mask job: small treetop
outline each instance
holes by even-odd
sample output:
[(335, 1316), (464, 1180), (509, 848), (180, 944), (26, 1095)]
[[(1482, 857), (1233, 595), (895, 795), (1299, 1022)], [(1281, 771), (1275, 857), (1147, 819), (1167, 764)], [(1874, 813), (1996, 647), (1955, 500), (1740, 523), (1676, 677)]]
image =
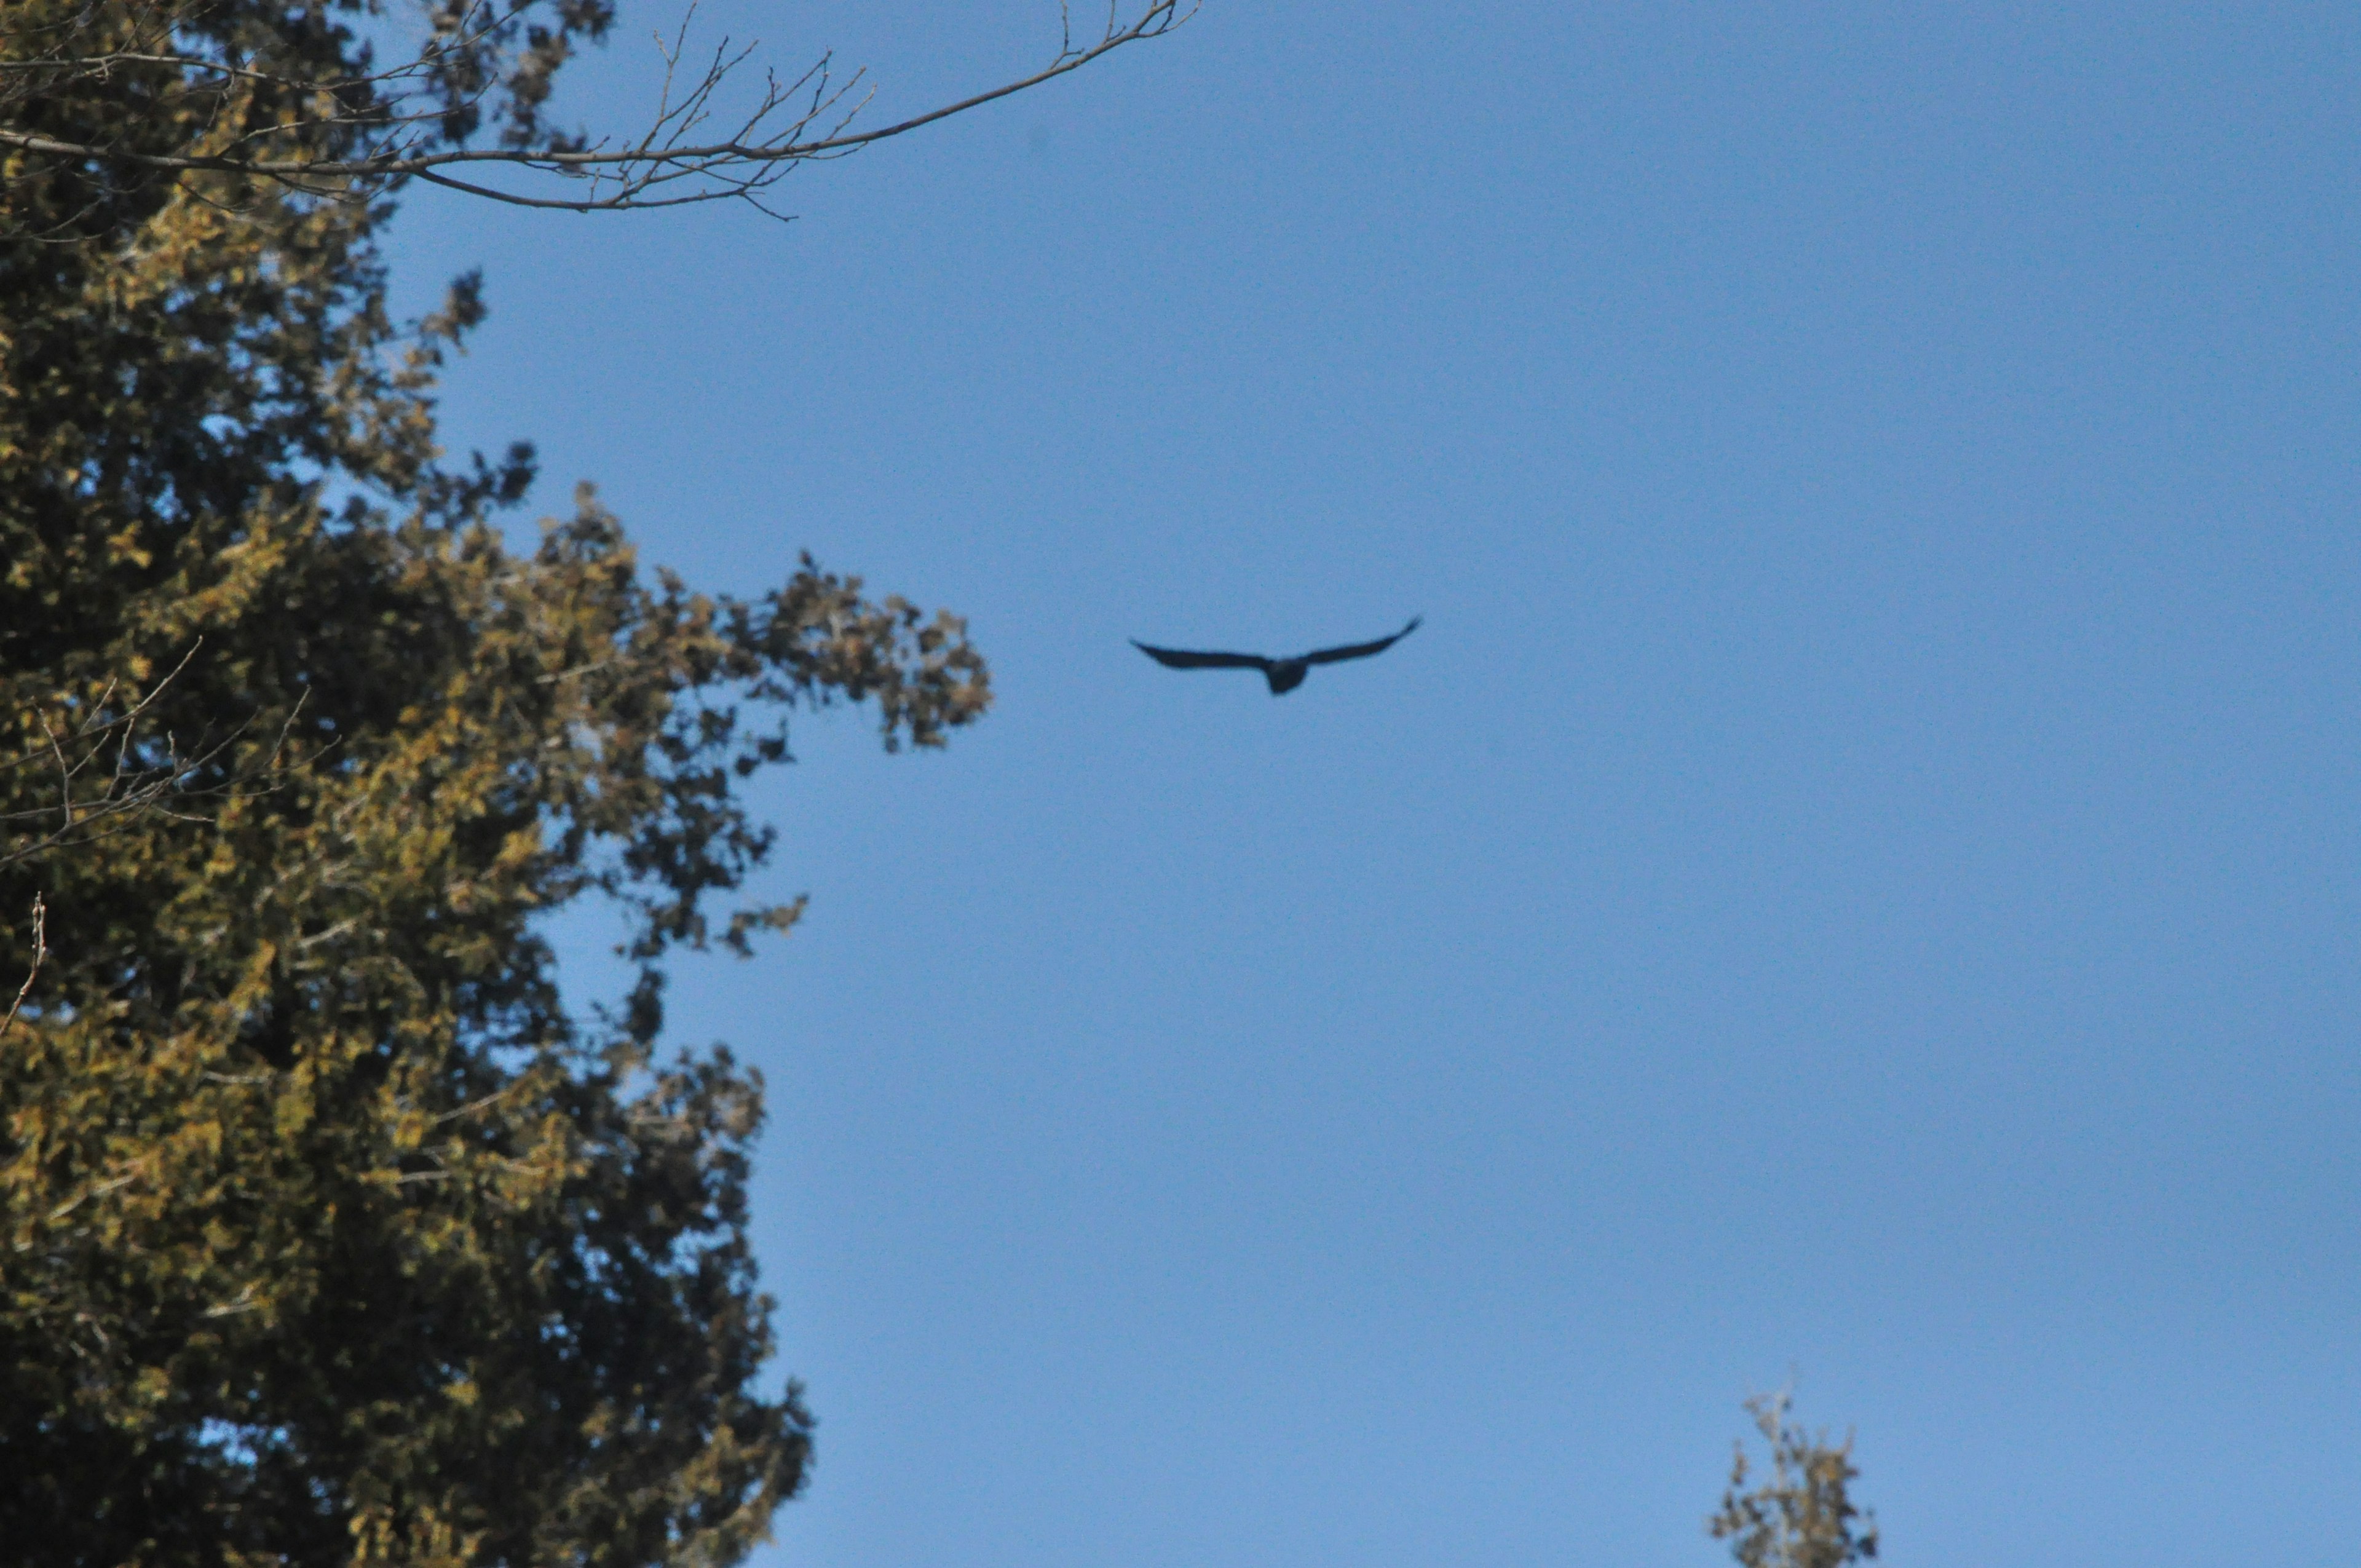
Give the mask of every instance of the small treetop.
[[(1732, 1475), (1719, 1510), (1707, 1521), (1713, 1538), (1730, 1541), (1733, 1556), (1746, 1568), (1839, 1568), (1877, 1556), (1878, 1537), (1873, 1512), (1863, 1514), (1852, 1505), (1848, 1486), (1860, 1474), (1851, 1462), (1851, 1434), (1839, 1445), (1789, 1422), (1792, 1390), (1751, 1397), (1744, 1404), (1770, 1451), (1771, 1476), (1752, 1491), (1743, 1491), (1751, 1470), (1744, 1442), (1735, 1443)], [(1864, 1520), (1865, 1529), (1856, 1534), (1855, 1519)]]

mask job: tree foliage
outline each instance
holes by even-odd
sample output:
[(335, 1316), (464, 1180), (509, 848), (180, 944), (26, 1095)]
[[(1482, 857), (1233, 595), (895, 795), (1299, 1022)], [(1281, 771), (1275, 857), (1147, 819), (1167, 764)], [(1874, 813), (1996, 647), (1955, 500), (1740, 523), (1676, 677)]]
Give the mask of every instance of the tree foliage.
[[(788, 759), (785, 714), (840, 702), (873, 703), (887, 746), (933, 747), (987, 707), (987, 673), (962, 628), (809, 563), (758, 598), (706, 596), (640, 565), (622, 530), (587, 490), (522, 553), (494, 524), (532, 479), (530, 448), (455, 464), (436, 445), (434, 378), (484, 307), (469, 278), (424, 322), (390, 321), (375, 236), (391, 210), (227, 169), (144, 181), (21, 151), (0, 153), (0, 901), (31, 982), (0, 1036), (0, 1541), (20, 1564), (729, 1563), (804, 1477), (812, 1422), (796, 1389), (763, 1392), (773, 1333), (745, 1238), (747, 1151), (761, 1120), (760, 1079), (724, 1051), (660, 1058), (666, 956), (785, 928), (796, 909), (744, 904), (737, 891), (773, 843), (741, 802), (749, 774)], [(161, 66), (71, 78), (15, 107), (59, 137), (167, 148), (230, 133)], [(606, 895), (630, 911), (637, 983), (592, 1018), (567, 1014), (535, 921), (576, 899)], [(202, 16), (244, 54), (360, 71), (336, 9), (224, 0)], [(114, 13), (117, 0), (14, 0), (1, 49)], [(524, 84), (487, 87), (487, 118), (531, 113)], [(328, 120), (301, 133), (324, 156), (359, 132)]]
[[(1788, 1420), (1792, 1395), (1785, 1391), (1751, 1398), (1745, 1405), (1770, 1453), (1771, 1475), (1752, 1492), (1744, 1490), (1751, 1468), (1744, 1443), (1736, 1443), (1731, 1477), (1719, 1510), (1707, 1521), (1713, 1538), (1730, 1541), (1733, 1556), (1745, 1568), (1838, 1568), (1877, 1556), (1878, 1538), (1873, 1513), (1863, 1517), (1851, 1503), (1849, 1487), (1859, 1473), (1851, 1462), (1851, 1438), (1834, 1445), (1825, 1432), (1814, 1434)], [(1866, 1528), (1857, 1532), (1854, 1520), (1866, 1518)]]

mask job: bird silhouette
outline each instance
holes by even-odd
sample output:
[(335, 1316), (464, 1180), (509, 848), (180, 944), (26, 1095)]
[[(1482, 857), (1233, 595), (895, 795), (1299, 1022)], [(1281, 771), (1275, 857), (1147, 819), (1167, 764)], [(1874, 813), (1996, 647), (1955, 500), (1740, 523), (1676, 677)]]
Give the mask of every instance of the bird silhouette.
[(1153, 646), (1133, 640), (1133, 645), (1165, 666), (1177, 669), (1247, 668), (1261, 671), (1273, 696), (1281, 695), (1302, 684), (1312, 666), (1366, 657), (1379, 653), (1420, 626), (1422, 617), (1413, 617), (1401, 630), (1376, 641), (1323, 649), (1287, 658), (1275, 659), (1257, 654), (1177, 650)]

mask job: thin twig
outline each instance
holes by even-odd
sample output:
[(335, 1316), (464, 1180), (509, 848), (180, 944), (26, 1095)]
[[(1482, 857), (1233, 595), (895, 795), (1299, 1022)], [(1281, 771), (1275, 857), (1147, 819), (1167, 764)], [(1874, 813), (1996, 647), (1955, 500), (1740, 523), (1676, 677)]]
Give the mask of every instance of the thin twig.
[[(164, 734), (160, 758), (155, 741), (139, 742), (136, 730), (143, 716), (188, 666), (195, 648), (127, 712), (105, 716), (114, 684), (61, 731), (43, 716), (34, 716), (47, 743), (0, 763), (0, 774), (47, 759), (57, 768), (60, 795), (57, 805), (0, 813), (0, 831), (55, 817), (58, 826), (0, 848), (0, 867), (26, 861), (65, 844), (86, 845), (121, 832), (148, 813), (192, 822), (206, 819), (172, 807), (177, 802), (232, 803), (278, 788), (290, 770), (285, 755), (310, 694), (307, 689), (292, 705), (266, 756), (210, 781), (205, 777), (245, 738), (250, 724), (241, 724), (218, 738), (202, 736), (194, 752), (182, 754), (172, 734)], [(110, 744), (117, 754), (101, 786), (76, 798), (72, 782), (104, 759)]]
[(42, 894), (37, 892), (32, 906), (34, 956), (28, 973), (5, 1019), (0, 1021), (0, 1039), (5, 1039), (34, 984), (49, 951), (46, 942), (46, 908)]
[[(308, 195), (338, 202), (367, 200), (410, 179), (517, 206), (583, 212), (632, 210), (739, 199), (767, 212), (759, 196), (797, 163), (840, 157), (1045, 83), (1129, 43), (1164, 35), (1192, 16), (1198, 0), (1147, 0), (1127, 25), (1112, 0), (1101, 38), (1078, 46), (1068, 0), (1060, 3), (1060, 45), (1054, 58), (1038, 71), (873, 130), (855, 131), (850, 122), (869, 101), (868, 93), (844, 106), (863, 81), (860, 71), (840, 84), (830, 82), (826, 57), (789, 86), (766, 72), (759, 99), (727, 139), (694, 142), (687, 139), (714, 115), (716, 94), (752, 51), (721, 42), (694, 85), (680, 93), (678, 71), (686, 50), (687, 17), (672, 38), (657, 38), (664, 70), (654, 114), (643, 134), (622, 141), (546, 137), (537, 146), (433, 148), (428, 126), (482, 100), (491, 84), (418, 110), (419, 94), (437, 91), (445, 66), (497, 42), (530, 3), (517, 0), (505, 6), (468, 7), (452, 36), (428, 43), (412, 60), (387, 71), (318, 80), (280, 76), (233, 61), (143, 50), (55, 57), (46, 63), (68, 76), (103, 74), (116, 64), (159, 65), (348, 106), (307, 118), (280, 118), (236, 133), (227, 147), (208, 151), (159, 152), (60, 137), (0, 124), (0, 148), (174, 175), (216, 173), (269, 181)], [(489, 185), (460, 172), (484, 164), (588, 184), (587, 195), (541, 195)], [(267, 142), (330, 132), (361, 137), (358, 157), (269, 157)], [(227, 86), (189, 87), (221, 100)], [(809, 87), (809, 102), (789, 106)]]
[(46, 1217), (48, 1223), (56, 1223), (93, 1198), (103, 1196), (125, 1186), (138, 1179), (141, 1171), (136, 1168), (112, 1179), (95, 1184), (72, 1199), (54, 1208)]

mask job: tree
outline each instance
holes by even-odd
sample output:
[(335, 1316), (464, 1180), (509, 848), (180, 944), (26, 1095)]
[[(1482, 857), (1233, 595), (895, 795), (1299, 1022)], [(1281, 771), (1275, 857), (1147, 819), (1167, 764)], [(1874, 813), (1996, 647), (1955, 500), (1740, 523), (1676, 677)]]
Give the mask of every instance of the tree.
[[(1851, 1437), (1839, 1445), (1789, 1422), (1790, 1392), (1750, 1398), (1745, 1406), (1768, 1448), (1773, 1475), (1752, 1492), (1742, 1491), (1751, 1470), (1744, 1442), (1736, 1443), (1731, 1477), (1719, 1510), (1707, 1521), (1712, 1538), (1731, 1541), (1733, 1556), (1746, 1568), (1838, 1568), (1877, 1556), (1878, 1538), (1873, 1514), (1861, 1516), (1850, 1501), (1849, 1487), (1859, 1473), (1851, 1462)], [(1856, 1534), (1854, 1519), (1866, 1517), (1866, 1530)]]
[[(383, 0), (323, 0), (267, 14), (244, 0), (50, 0), (21, 5), (0, 31), (0, 148), (16, 153), (19, 170), (84, 180), (93, 193), (123, 181), (222, 173), (328, 199), (365, 202), (413, 180), (514, 204), (589, 213), (740, 199), (768, 213), (762, 195), (798, 164), (838, 157), (1044, 83), (1130, 43), (1164, 35), (1191, 14), (1179, 0), (1144, 0), (1127, 20), (1112, 4), (1097, 36), (1077, 38), (1064, 0), (1059, 49), (1036, 71), (874, 128), (854, 128), (868, 96), (861, 70), (840, 82), (827, 55), (788, 82), (767, 70), (752, 96), (733, 102), (732, 79), (753, 53), (724, 39), (698, 64), (688, 58), (688, 15), (664, 49), (664, 87), (644, 122), (631, 135), (558, 131), (546, 119), (555, 74), (584, 41), (603, 40), (614, 21), (614, 0), (416, 0), (424, 35), (385, 67), (354, 29), (383, 16)], [(46, 110), (64, 98), (129, 92), (150, 112), (126, 124), (57, 123)], [(500, 172), (526, 176), (526, 189), (484, 181)], [(493, 146), (474, 140), (489, 119), (498, 129)]]
[[(18, 148), (0, 154), (0, 908), (23, 942), (0, 1058), (0, 1540), (23, 1565), (721, 1563), (740, 1557), (805, 1476), (812, 1422), (796, 1387), (763, 1391), (774, 1336), (745, 1237), (747, 1152), (762, 1119), (760, 1078), (722, 1050), (660, 1058), (665, 961), (678, 948), (744, 950), (798, 910), (743, 902), (738, 891), (774, 844), (739, 794), (751, 773), (789, 760), (786, 714), (844, 701), (873, 704), (886, 746), (936, 747), (988, 707), (988, 672), (962, 627), (810, 563), (755, 599), (708, 596), (639, 565), (625, 532), (586, 488), (531, 551), (512, 551), (494, 523), (533, 478), (531, 449), (453, 464), (435, 443), (434, 386), (445, 356), (485, 312), (473, 277), (422, 323), (390, 321), (375, 237), (391, 205), (231, 162), (126, 178), (124, 162)], [(258, 115), (323, 161), (369, 145), (375, 121), (306, 113), (272, 82), (296, 68), (360, 79), (368, 64), (335, 9), (224, 0), (175, 12), (177, 27), (257, 71), (232, 111), (191, 91), (177, 61), (47, 75), (10, 112), (58, 143), (161, 152), (234, 135)], [(638, 980), (612, 1006), (583, 1018), (563, 1009), (537, 919), (587, 895), (622, 903)], [(16, 0), (0, 56), (20, 64), (35, 41), (137, 19), (126, 0)], [(511, 71), (468, 103), (489, 119), (531, 122), (538, 77)], [(573, 0), (550, 38), (595, 28), (597, 4)]]

